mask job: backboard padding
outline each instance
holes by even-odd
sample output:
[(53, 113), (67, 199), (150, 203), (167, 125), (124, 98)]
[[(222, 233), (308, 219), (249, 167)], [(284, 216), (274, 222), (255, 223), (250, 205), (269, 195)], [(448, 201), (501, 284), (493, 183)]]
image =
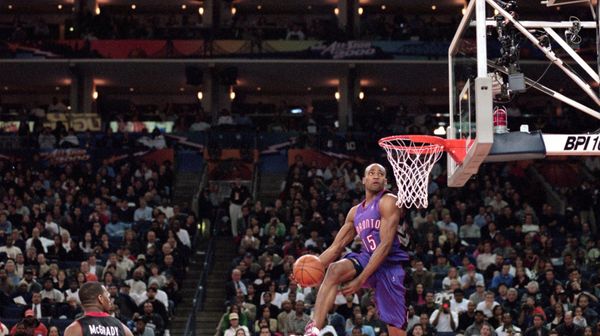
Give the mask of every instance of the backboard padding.
[(462, 187), (478, 170), (480, 165), (486, 158), (493, 143), (493, 114), (492, 81), (488, 76), (489, 69), (487, 63), (486, 0), (473, 0), (468, 5), (449, 49), (449, 84), (450, 120), (447, 135), (447, 139), (465, 139), (466, 155), (462, 163), (458, 163), (448, 155), (448, 187)]

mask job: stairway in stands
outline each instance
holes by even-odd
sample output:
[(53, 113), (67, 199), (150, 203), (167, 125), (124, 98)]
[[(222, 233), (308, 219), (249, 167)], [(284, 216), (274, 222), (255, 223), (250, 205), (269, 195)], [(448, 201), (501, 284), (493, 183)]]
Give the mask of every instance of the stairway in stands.
[(286, 180), (287, 175), (285, 171), (284, 173), (274, 171), (270, 172), (265, 172), (261, 172), (259, 187), (259, 191), (257, 199), (262, 201), (263, 206), (273, 204), (276, 199), (280, 197), (282, 182)]
[(208, 277), (206, 287), (206, 296), (204, 310), (198, 313), (196, 323), (196, 336), (214, 336), (218, 322), (225, 311), (225, 284), (230, 278), (230, 272), (232, 261), (237, 255), (236, 247), (231, 237), (217, 237), (215, 244), (214, 266)]
[(185, 330), (187, 320), (192, 308), (192, 301), (196, 292), (196, 288), (202, 272), (202, 268), (205, 258), (205, 253), (208, 240), (199, 242), (196, 250), (190, 261), (189, 269), (183, 282), (180, 288), (180, 292), (182, 300), (179, 304), (172, 319), (170, 329), (170, 335), (175, 336), (183, 335)]
[[(203, 265), (205, 261), (208, 238), (200, 238), (197, 243), (191, 257), (187, 274), (182, 284), (180, 284), (180, 293), (182, 300), (177, 307), (174, 315), (171, 321), (170, 332), (170, 336), (179, 336), (184, 334), (188, 317), (192, 311), (193, 301), (200, 278), (203, 271)], [(176, 158), (176, 165), (177, 169), (173, 189), (173, 197), (172, 202), (180, 207), (191, 206), (193, 198), (197, 192), (201, 181), (204, 166), (201, 159), (201, 154), (191, 151), (178, 151)]]
[(194, 196), (198, 190), (206, 164), (203, 159), (203, 153), (195, 150), (178, 149), (175, 157), (176, 165), (175, 163), (176, 170), (173, 194), (173, 203), (181, 206), (186, 205), (190, 206)]
[(173, 196), (173, 203), (181, 206), (186, 205), (190, 206), (192, 200), (194, 196), (198, 190), (202, 175), (202, 171), (181, 171), (177, 173), (174, 185)]

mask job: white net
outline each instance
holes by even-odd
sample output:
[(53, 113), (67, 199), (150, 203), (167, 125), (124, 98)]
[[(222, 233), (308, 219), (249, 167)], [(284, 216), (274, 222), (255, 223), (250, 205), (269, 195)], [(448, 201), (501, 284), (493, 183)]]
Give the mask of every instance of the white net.
[[(396, 203), (397, 207), (406, 207), (427, 208), (428, 204), (428, 197), (429, 175), (435, 163), (440, 159), (444, 149), (442, 142), (438, 142), (441, 138), (424, 136), (414, 137), (407, 137), (398, 136), (381, 139), (378, 144), (386, 151), (388, 160), (392, 166), (398, 189), (398, 199)], [(435, 142), (427, 142), (430, 140), (435, 140)]]

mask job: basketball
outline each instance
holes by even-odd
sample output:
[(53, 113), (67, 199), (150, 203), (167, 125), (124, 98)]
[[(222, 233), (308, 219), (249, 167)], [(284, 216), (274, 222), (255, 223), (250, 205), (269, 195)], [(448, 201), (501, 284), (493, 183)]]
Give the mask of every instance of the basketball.
[(293, 275), (296, 281), (303, 287), (313, 287), (318, 285), (324, 279), (325, 269), (319, 258), (313, 255), (304, 255), (297, 260), (294, 264), (293, 271)]

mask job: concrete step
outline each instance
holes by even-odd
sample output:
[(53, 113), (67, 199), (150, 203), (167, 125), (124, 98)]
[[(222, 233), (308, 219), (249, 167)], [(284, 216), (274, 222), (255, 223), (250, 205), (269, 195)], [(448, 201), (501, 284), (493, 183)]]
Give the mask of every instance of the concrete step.
[(215, 263), (213, 268), (209, 274), (206, 285), (207, 290), (203, 310), (197, 314), (196, 319), (197, 335), (214, 336), (216, 327), (225, 310), (225, 290), (224, 286), (225, 282), (229, 280), (229, 274), (231, 266), (231, 262), (238, 254), (234, 243), (232, 237), (218, 237), (215, 246)]
[(260, 179), (259, 188), (259, 192), (257, 198), (263, 200), (263, 204), (270, 204), (274, 202), (279, 196), (281, 192), (280, 188), (282, 183), (288, 175), (285, 174), (261, 174)]
[(215, 250), (215, 261), (227, 262), (227, 265), (231, 264), (234, 258), (235, 259), (238, 255), (238, 251), (236, 250), (232, 250), (229, 248), (223, 248), (219, 250)]
[(176, 204), (182, 206), (186, 204), (190, 204), (190, 201), (191, 197), (184, 197), (178, 198), (180, 197), (173, 197), (173, 204)]
[(223, 285), (224, 282), (221, 282), (221, 285), (214, 286), (207, 283), (206, 287), (210, 289), (210, 290), (206, 292), (206, 296), (209, 297), (215, 297), (214, 293), (216, 293), (221, 294), (226, 292), (226, 291)]
[(184, 184), (180, 184), (182, 185), (175, 185), (174, 188), (175, 190), (180, 191), (190, 192), (194, 192), (198, 190), (198, 186), (194, 185)]
[(179, 200), (180, 204), (191, 204), (194, 194), (192, 193), (177, 193), (176, 195), (175, 193), (173, 198), (174, 202)]
[(237, 251), (237, 246), (234, 241), (235, 240), (231, 237), (226, 237), (228, 238), (224, 239), (222, 243), (218, 244), (215, 245), (215, 251)]
[(238, 251), (234, 251), (227, 249), (223, 249), (221, 250), (215, 251), (215, 259), (216, 263), (214, 264), (221, 266), (223, 262), (225, 266), (230, 266), (232, 263), (233, 259), (235, 259), (238, 255)]
[(189, 314), (186, 315), (182, 314), (177, 314), (176, 316), (172, 318), (171, 323), (174, 324), (174, 323), (179, 324), (182, 322), (186, 322), (189, 317)]
[(189, 288), (182, 289), (180, 292), (180, 294), (182, 297), (184, 301), (189, 298), (191, 301), (194, 296), (196, 291), (196, 289), (195, 284), (193, 287)]
[(214, 336), (216, 331), (216, 325), (213, 327), (206, 326), (204, 327), (197, 327), (196, 329), (197, 335), (205, 335)]
[(202, 312), (200, 313), (199, 313), (196, 319), (199, 322), (203, 323), (218, 320), (222, 317), (223, 313), (224, 312)]
[(188, 319), (187, 318), (193, 310), (191, 306), (191, 305), (189, 306), (180, 308), (179, 306), (176, 313), (178, 317), (180, 317), (184, 319)]
[(223, 302), (226, 296), (226, 291), (222, 290), (217, 290), (213, 287), (207, 287), (208, 289), (206, 297), (205, 295), (206, 300), (205, 303), (206, 301), (205, 307), (211, 307), (211, 303), (223, 304)]
[[(207, 282), (211, 282), (213, 288), (223, 287), (226, 282), (230, 280), (230, 276), (229, 272), (222, 272), (224, 273), (217, 274), (213, 274), (208, 278)], [(217, 284), (214, 283), (217, 282)]]
[[(233, 266), (232, 261), (239, 255), (236, 253), (226, 252), (218, 253), (217, 251), (217, 253), (214, 260), (215, 262), (215, 266), (221, 266), (225, 267), (222, 269), (227, 269)], [(214, 268), (217, 269), (217, 267)]]
[[(199, 266), (201, 267), (191, 267), (189, 271), (187, 272), (187, 276), (190, 278), (197, 278), (201, 276), (204, 270), (203, 267)], [(187, 281), (187, 278), (186, 279)]]
[(186, 280), (190, 279), (194, 279), (198, 278), (202, 275), (203, 269), (192, 268), (190, 271), (188, 271), (186, 275), (187, 275)]
[(216, 285), (219, 286), (224, 286), (225, 282), (230, 280), (230, 273), (228, 272), (221, 272), (217, 274), (211, 274), (207, 280), (213, 283), (216, 281), (218, 281), (221, 283)]
[(261, 181), (260, 185), (261, 191), (267, 189), (276, 190), (280, 190), (281, 188), (282, 182), (283, 181), (276, 178), (273, 179), (269, 178), (266, 180)]
[(210, 273), (210, 277), (214, 274), (219, 275), (223, 274), (227, 274), (229, 272), (232, 265), (231, 260), (225, 260), (220, 258), (216, 258), (215, 260), (215, 264), (213, 268)]
[(214, 307), (220, 307), (218, 306), (224, 307), (225, 302), (225, 298), (224, 296), (222, 297), (206, 297), (205, 302), (205, 307), (213, 306)]
[[(223, 279), (218, 278), (214, 277), (209, 277), (209, 279), (207, 281), (207, 287), (214, 287), (216, 291), (220, 287), (218, 286), (223, 287), (224, 283)], [(224, 288), (223, 289), (224, 291)]]
[(192, 181), (201, 177), (201, 173), (197, 172), (178, 172), (177, 175), (175, 183), (176, 181), (176, 183), (181, 181), (188, 182)]
[(185, 327), (185, 325), (187, 322), (188, 317), (183, 318), (183, 316), (179, 319), (173, 319), (170, 324), (171, 328)]
[(198, 187), (197, 186), (185, 184), (185, 185), (174, 186), (174, 191), (178, 192), (180, 194), (184, 193), (189, 194), (194, 194), (198, 189)]
[(259, 186), (260, 190), (260, 194), (261, 193), (265, 191), (272, 191), (281, 192), (281, 182), (277, 182), (275, 183), (268, 183), (262, 184)]
[(262, 187), (267, 186), (272, 186), (277, 188), (278, 189), (281, 187), (282, 183), (286, 178), (287, 177), (286, 175), (274, 174), (263, 174), (260, 179), (260, 183), (259, 184), (262, 191)]
[(193, 174), (195, 175), (190, 175), (186, 177), (182, 176), (181, 176), (177, 179), (176, 180), (174, 184), (175, 186), (180, 185), (193, 185), (198, 186), (200, 181), (201, 176), (199, 175)]
[(201, 176), (201, 174), (195, 173), (179, 173), (178, 176), (175, 181), (175, 184), (180, 183), (192, 183), (200, 180)]

